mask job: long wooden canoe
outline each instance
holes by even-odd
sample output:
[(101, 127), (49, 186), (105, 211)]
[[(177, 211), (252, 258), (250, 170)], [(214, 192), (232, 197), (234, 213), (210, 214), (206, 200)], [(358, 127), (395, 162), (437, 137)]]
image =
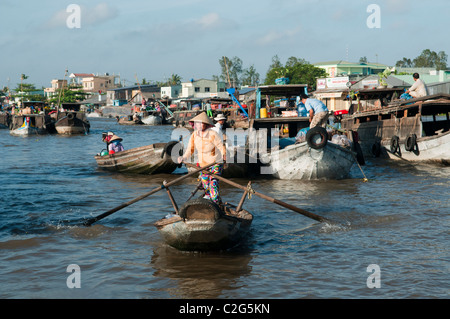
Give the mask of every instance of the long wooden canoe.
[[(180, 142), (173, 141), (168, 143), (157, 143), (127, 150), (110, 155), (106, 155), (102, 156), (98, 154), (94, 157), (99, 167), (106, 170), (134, 174), (156, 174), (165, 173), (170, 174), (175, 170), (178, 164), (172, 160), (171, 154), (173, 149), (178, 155), (178, 150), (181, 149), (181, 144), (177, 146)], [(175, 154), (173, 158), (178, 158)]]

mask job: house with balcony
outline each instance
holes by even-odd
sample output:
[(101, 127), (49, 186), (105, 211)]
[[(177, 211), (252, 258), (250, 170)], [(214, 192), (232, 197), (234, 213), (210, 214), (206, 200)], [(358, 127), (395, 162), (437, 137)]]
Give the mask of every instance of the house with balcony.
[(96, 76), (92, 73), (71, 73), (69, 76), (69, 85), (72, 86), (82, 86), (82, 82), (84, 78)]
[(115, 75), (110, 75), (107, 73), (101, 76), (96, 76), (84, 77), (81, 82), (82, 88), (85, 92), (97, 93), (98, 92), (105, 92), (110, 89), (118, 88), (120, 85), (120, 78)]

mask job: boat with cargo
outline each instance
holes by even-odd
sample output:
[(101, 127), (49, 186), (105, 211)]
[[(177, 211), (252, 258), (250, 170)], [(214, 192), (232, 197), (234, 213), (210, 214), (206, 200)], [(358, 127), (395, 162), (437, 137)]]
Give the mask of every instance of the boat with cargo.
[(376, 157), (381, 156), (386, 158), (416, 162), (429, 162), (450, 165), (450, 94), (441, 93), (407, 100), (393, 99), (387, 103), (380, 103), (355, 111), (343, 116), (341, 122), (341, 129), (357, 131), (363, 152)]

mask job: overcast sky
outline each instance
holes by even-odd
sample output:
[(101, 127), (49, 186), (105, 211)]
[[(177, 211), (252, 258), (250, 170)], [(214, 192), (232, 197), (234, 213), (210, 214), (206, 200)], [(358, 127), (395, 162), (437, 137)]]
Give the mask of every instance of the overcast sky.
[[(312, 63), (335, 60), (359, 61), (359, 57), (366, 56), (369, 61), (393, 65), (404, 57), (415, 58), (425, 49), (450, 53), (450, 2), (442, 0), (427, 1), (411, 0), (239, 0), (216, 1), (212, 0), (167, 0), (163, 1), (143, 0), (111, 1), (57, 0), (26, 1), (16, 0), (0, 0), (0, 87), (7, 86), (9, 77), (11, 87), (15, 89), (22, 73), (29, 76), (26, 82), (48, 87), (52, 79), (62, 79), (66, 68), (70, 73), (119, 74), (122, 80), (128, 85), (135, 81), (135, 76), (161, 82), (173, 73), (180, 75), (183, 81), (201, 78), (209, 78), (220, 73), (219, 59), (223, 56), (238, 57), (242, 60), (244, 69), (253, 64), (263, 79), (274, 55), (278, 55), (283, 64), (290, 56), (303, 58)], [(375, 11), (367, 11), (370, 4), (376, 4), (380, 9), (380, 28), (369, 28), (367, 21)], [(70, 3), (81, 7), (80, 28), (69, 28), (67, 22), (74, 22), (74, 11), (66, 12)]]

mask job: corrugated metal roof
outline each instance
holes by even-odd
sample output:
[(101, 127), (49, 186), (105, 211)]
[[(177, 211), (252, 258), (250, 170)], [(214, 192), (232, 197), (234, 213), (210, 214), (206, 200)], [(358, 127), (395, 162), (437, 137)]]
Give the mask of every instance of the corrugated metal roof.
[[(109, 91), (113, 91), (128, 90), (134, 90), (139, 89), (139, 87), (138, 85), (134, 85), (132, 86), (124, 87), (112, 89), (107, 90)], [(146, 89), (146, 90), (154, 88), (156, 91), (160, 89), (161, 88), (154, 84), (151, 85), (140, 85), (141, 90)]]
[(239, 90), (239, 94), (245, 94), (249, 92), (251, 92), (255, 90), (256, 90), (256, 88), (252, 88), (248, 87), (247, 88), (243, 88)]

